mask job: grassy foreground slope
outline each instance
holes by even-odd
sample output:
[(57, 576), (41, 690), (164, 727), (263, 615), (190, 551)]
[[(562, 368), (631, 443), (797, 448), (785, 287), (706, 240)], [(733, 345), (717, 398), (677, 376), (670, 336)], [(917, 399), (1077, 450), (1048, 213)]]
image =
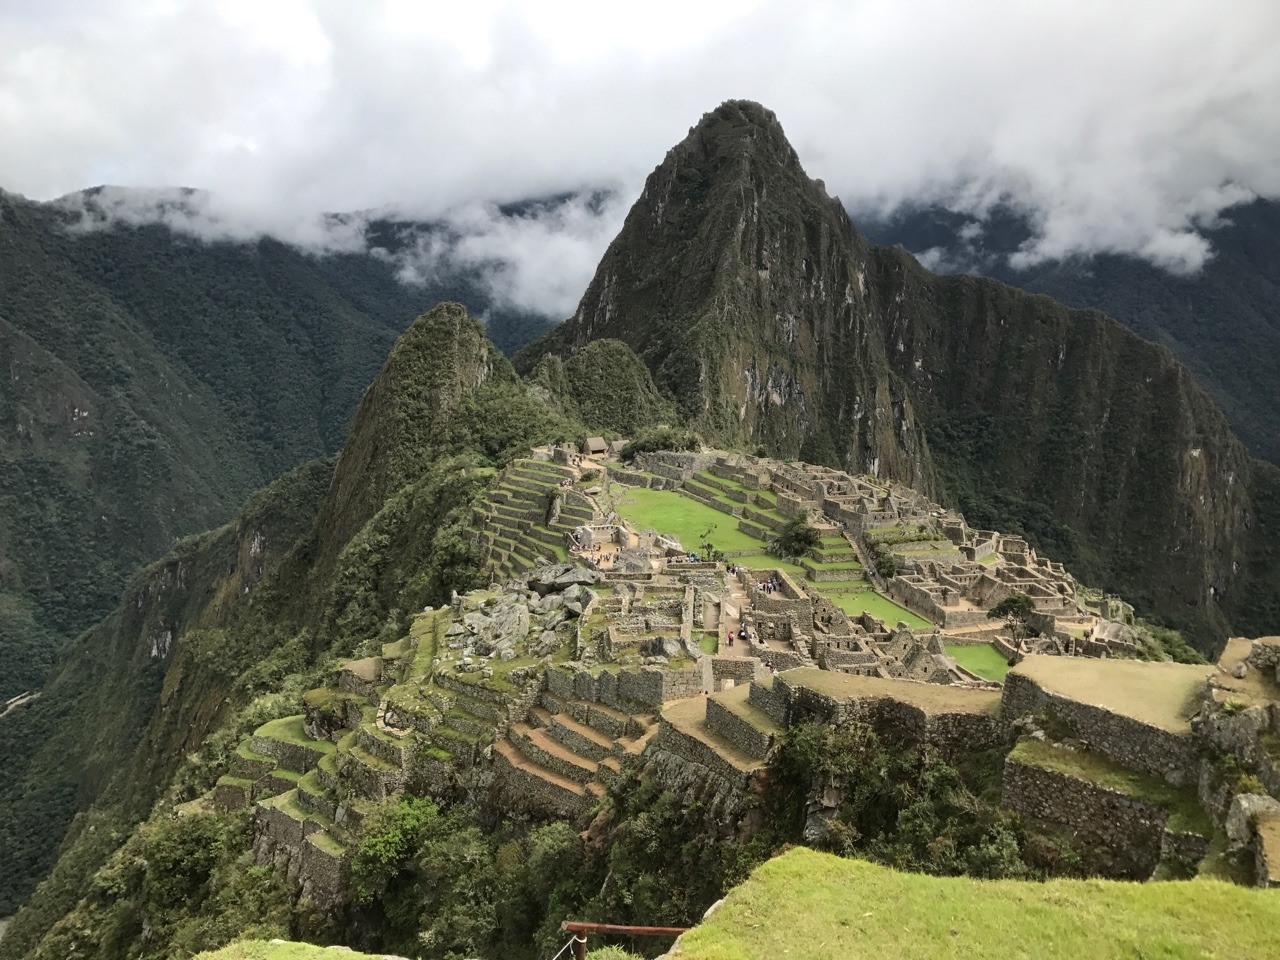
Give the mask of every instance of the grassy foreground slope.
[(1274, 957), (1277, 931), (1280, 927), (1280, 899), (1273, 894), (1208, 880), (1140, 884), (1097, 880), (1053, 880), (1045, 883), (944, 878), (901, 872), (798, 847), (760, 866), (709, 919), (684, 936), (672, 956), (705, 960), (741, 960), (774, 957), (893, 960), (999, 956), (1005, 960), (1136, 958)]
[(380, 960), (379, 956), (356, 952), (344, 947), (327, 947), (295, 942), (250, 940), (235, 943), (219, 950), (197, 954), (194, 960)]

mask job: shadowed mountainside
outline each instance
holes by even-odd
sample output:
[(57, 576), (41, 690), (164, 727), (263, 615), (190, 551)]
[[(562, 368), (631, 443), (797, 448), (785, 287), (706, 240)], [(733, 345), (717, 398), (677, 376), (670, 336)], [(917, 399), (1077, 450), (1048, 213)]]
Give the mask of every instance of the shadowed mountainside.
[[(336, 452), (359, 399), (409, 318), (440, 299), (464, 299), (478, 310), (488, 306), (482, 284), (470, 277), (445, 277), (427, 287), (402, 285), (392, 262), (366, 253), (314, 256), (274, 241), (205, 243), (158, 226), (69, 231), (73, 216), (60, 204), (37, 204), (0, 191), (0, 411), (0, 702), (40, 684), (64, 644), (110, 609), (132, 571), (161, 555), (177, 538), (224, 523), (251, 492), (307, 459)], [(488, 333), (511, 350), (545, 327), (531, 318), (497, 313)], [(374, 224), (377, 242), (390, 250), (431, 225)]]
[(1198, 273), (1182, 277), (1130, 256), (1101, 254), (1013, 269), (1008, 260), (1033, 235), (1028, 220), (1003, 206), (992, 211), (984, 221), (940, 208), (905, 208), (888, 217), (858, 223), (876, 243), (900, 245), (949, 271), (987, 275), (1030, 291), (1047, 294), (1073, 307), (1100, 309), (1147, 339), (1166, 346), (1194, 373), (1238, 435), (1256, 456), (1280, 464), (1280, 432), (1275, 412), (1280, 401), (1280, 385), (1273, 368), (1280, 351), (1280, 260), (1274, 253), (1280, 243), (1280, 202), (1259, 199), (1226, 211), (1221, 223), (1201, 230), (1212, 245), (1213, 256)]

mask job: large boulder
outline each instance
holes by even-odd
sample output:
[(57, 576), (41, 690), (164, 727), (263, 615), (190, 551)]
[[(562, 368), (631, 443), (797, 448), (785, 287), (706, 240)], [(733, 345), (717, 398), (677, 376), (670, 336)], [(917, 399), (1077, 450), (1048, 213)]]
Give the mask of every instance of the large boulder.
[(541, 596), (564, 591), (574, 585), (589, 585), (600, 582), (602, 575), (597, 571), (573, 564), (561, 564), (540, 569), (528, 581), (529, 587)]

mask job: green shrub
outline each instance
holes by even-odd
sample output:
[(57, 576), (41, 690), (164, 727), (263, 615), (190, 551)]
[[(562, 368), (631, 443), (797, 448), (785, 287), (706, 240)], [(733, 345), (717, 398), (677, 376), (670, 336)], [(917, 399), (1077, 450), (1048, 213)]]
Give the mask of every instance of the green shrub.
[(643, 430), (624, 447), (621, 453), (622, 460), (631, 460), (638, 454), (662, 450), (681, 451), (697, 451), (703, 446), (703, 439), (699, 434), (692, 430), (664, 425)]

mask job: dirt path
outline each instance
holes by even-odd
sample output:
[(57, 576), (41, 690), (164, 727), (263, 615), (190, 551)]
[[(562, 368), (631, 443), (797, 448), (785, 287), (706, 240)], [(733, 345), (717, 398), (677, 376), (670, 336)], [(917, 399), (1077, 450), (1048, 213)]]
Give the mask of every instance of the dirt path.
[[(11, 712), (22, 706), (39, 698), (41, 694), (38, 692), (28, 692), (17, 696), (6, 702), (5, 708), (0, 714), (0, 719), (7, 715)], [(0, 921), (1, 924), (8, 921)]]

